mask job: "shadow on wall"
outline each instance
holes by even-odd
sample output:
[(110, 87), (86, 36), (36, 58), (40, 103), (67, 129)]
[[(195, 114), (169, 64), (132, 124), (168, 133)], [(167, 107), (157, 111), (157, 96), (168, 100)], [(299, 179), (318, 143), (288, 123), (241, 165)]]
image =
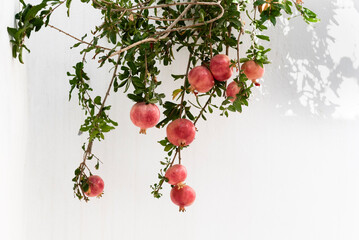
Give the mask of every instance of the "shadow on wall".
[[(271, 75), (275, 79), (270, 79), (271, 84), (264, 85), (264, 93), (270, 95), (272, 99), (271, 103), (284, 115), (293, 116), (309, 115), (326, 118), (340, 118), (344, 116), (336, 114), (341, 104), (349, 103), (341, 101), (340, 90), (348, 79), (355, 79), (351, 84), (355, 84), (355, 88), (346, 86), (353, 95), (359, 92), (352, 92), (359, 87), (359, 68), (355, 66), (354, 52), (355, 46), (355, 38), (353, 41), (353, 46), (346, 44), (341, 44), (354, 32), (347, 32), (344, 28), (338, 32), (339, 25), (338, 18), (342, 19), (344, 13), (346, 13), (346, 8), (350, 9), (356, 17), (359, 12), (359, 1), (354, 1), (356, 12), (353, 8), (353, 3), (349, 1), (351, 6), (344, 6), (333, 1), (326, 1), (324, 5), (322, 1), (314, 1), (310, 3), (309, 8), (314, 10), (318, 15), (321, 21), (313, 26), (308, 26), (298, 17), (289, 21), (284, 18), (273, 32), (272, 37), (272, 48), (282, 52), (289, 53), (281, 58), (275, 57), (276, 53), (272, 49), (271, 58), (276, 60), (271, 66), (270, 71), (274, 71)], [(355, 118), (359, 116), (359, 102), (356, 110), (344, 118)], [(346, 53), (342, 53), (341, 49), (346, 49), (350, 54)], [(279, 89), (283, 89), (282, 94), (277, 94)], [(339, 35), (344, 35), (344, 37), (339, 38)], [(346, 107), (347, 110), (351, 108)], [(297, 31), (303, 32), (302, 34)]]
[(354, 0), (356, 1), (353, 2), (354, 4), (355, 9), (359, 12), (359, 1)]

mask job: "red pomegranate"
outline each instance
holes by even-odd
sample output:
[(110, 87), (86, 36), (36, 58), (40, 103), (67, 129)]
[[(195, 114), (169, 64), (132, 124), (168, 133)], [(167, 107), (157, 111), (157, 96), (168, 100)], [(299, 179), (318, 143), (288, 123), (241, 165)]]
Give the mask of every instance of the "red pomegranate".
[(236, 82), (231, 82), (227, 87), (226, 92), (226, 96), (229, 97), (233, 97), (230, 99), (229, 100), (233, 102), (235, 101), (237, 97), (236, 96), (240, 91), (241, 88), (240, 88)]
[(130, 118), (134, 125), (141, 128), (140, 131), (141, 134), (146, 134), (146, 129), (149, 128), (153, 127), (158, 123), (160, 116), (160, 111), (158, 107), (154, 104), (147, 104), (144, 102), (140, 102), (135, 104), (132, 108), (130, 112)]
[(169, 180), (168, 183), (172, 185), (176, 185), (183, 182), (186, 178), (187, 176), (187, 172), (186, 168), (182, 165), (180, 164), (176, 164), (169, 168), (166, 172), (165, 177)]
[(188, 75), (188, 80), (191, 85), (193, 89), (203, 93), (208, 92), (214, 85), (214, 81), (212, 73), (205, 67), (203, 66), (197, 66), (190, 71)]
[(100, 177), (96, 175), (93, 175), (88, 178), (89, 189), (84, 193), (89, 197), (95, 197), (99, 195), (103, 192), (104, 186), (104, 182), (101, 177)]
[(219, 81), (225, 81), (229, 79), (232, 75), (233, 71), (233, 67), (230, 67), (231, 64), (230, 59), (227, 55), (222, 54), (218, 54), (213, 57), (210, 62), (210, 70), (212, 73), (215, 79)]
[(185, 211), (185, 207), (189, 206), (195, 201), (196, 195), (195, 191), (189, 186), (187, 185), (185, 185), (180, 187), (176, 186), (173, 187), (170, 193), (170, 196), (173, 203), (179, 206), (179, 210), (180, 212), (184, 212)]
[(258, 64), (255, 61), (251, 60), (246, 62), (241, 66), (241, 68), (244, 72), (248, 79), (255, 83), (257, 81), (254, 81), (262, 77), (264, 73), (264, 68), (263, 68)]
[(180, 146), (186, 146), (190, 144), (194, 139), (196, 130), (194, 125), (190, 120), (184, 119), (176, 119), (168, 125), (166, 130), (168, 139), (173, 145)]

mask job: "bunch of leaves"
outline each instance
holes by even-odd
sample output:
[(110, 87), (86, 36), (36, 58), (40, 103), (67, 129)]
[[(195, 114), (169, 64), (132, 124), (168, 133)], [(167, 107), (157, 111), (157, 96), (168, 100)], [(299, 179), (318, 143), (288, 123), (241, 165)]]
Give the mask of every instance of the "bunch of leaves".
[(40, 4), (36, 5), (26, 4), (23, 0), (19, 0), (22, 5), (22, 10), (15, 15), (15, 20), (17, 21), (17, 25), (15, 28), (11, 27), (7, 27), (8, 34), (13, 38), (9, 41), (12, 43), (12, 49), (13, 57), (18, 58), (21, 63), (23, 63), (23, 50), (26, 49), (29, 53), (30, 51), (26, 46), (24, 42), (26, 38), (30, 38), (32, 31), (38, 32), (45, 24), (46, 27), (49, 22), (51, 14), (55, 8), (52, 6), (62, 4), (62, 1), (58, 0), (43, 0)]

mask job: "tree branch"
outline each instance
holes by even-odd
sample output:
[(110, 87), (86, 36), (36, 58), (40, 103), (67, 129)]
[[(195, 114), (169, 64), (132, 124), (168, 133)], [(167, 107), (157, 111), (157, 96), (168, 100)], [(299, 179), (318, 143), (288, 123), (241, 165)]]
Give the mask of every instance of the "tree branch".
[[(132, 10), (137, 10), (155, 8), (161, 7), (165, 7), (177, 5), (188, 5), (180, 15), (171, 24), (166, 30), (155, 33), (155, 35), (161, 35), (157, 38), (153, 37), (147, 38), (132, 44), (113, 53), (108, 57), (110, 58), (119, 54), (139, 45), (149, 42), (156, 42), (161, 40), (165, 38), (169, 35), (170, 32), (177, 31), (185, 29), (192, 28), (214, 22), (222, 17), (224, 13), (224, 9), (221, 5), (221, 1), (217, 2), (195, 2), (195, 0), (192, 0), (192, 2), (183, 3), (167, 4), (160, 5), (154, 6), (142, 7), (135, 9), (129, 9)], [(173, 28), (182, 18), (188, 11), (193, 5), (215, 5), (221, 8), (221, 13), (215, 18), (203, 23), (200, 23), (182, 27), (177, 28)], [(103, 59), (98, 62), (102, 62), (105, 60)]]
[[(62, 30), (50, 24), (48, 24), (49, 27), (54, 29), (76, 40), (77, 40), (77, 41), (91, 46), (92, 44), (88, 42), (82, 40)], [(102, 48), (102, 49), (111, 51), (112, 49), (104, 47), (97, 45), (94, 47), (98, 48)]]

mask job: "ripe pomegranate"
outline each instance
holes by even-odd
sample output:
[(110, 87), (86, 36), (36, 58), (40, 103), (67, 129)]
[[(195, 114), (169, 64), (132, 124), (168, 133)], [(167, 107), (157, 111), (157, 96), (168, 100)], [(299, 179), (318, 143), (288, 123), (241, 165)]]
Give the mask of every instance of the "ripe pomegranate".
[(189, 186), (188, 185), (184, 185), (181, 187), (176, 187), (178, 186), (173, 187), (170, 193), (170, 196), (173, 203), (179, 206), (179, 210), (180, 212), (184, 212), (185, 211), (185, 207), (190, 206), (195, 200), (196, 194), (194, 190)]
[(226, 96), (229, 97), (233, 97), (230, 99), (229, 100), (233, 102), (235, 101), (237, 97), (235, 96), (240, 92), (240, 88), (236, 82), (231, 82), (227, 87), (226, 92)]
[(244, 73), (247, 77), (250, 80), (256, 85), (258, 86), (259, 84), (255, 81), (258, 79), (262, 77), (264, 73), (264, 68), (263, 68), (253, 60), (251, 60), (244, 63), (243, 64), (241, 68), (244, 72)]
[(214, 81), (212, 73), (205, 67), (203, 66), (197, 66), (190, 71), (188, 75), (188, 80), (191, 85), (193, 89), (203, 93), (208, 92), (214, 85)]
[(96, 175), (93, 175), (89, 177), (87, 181), (88, 181), (89, 187), (88, 191), (85, 192), (85, 194), (89, 197), (95, 197), (99, 195), (103, 192), (104, 186), (104, 182), (101, 177), (100, 177)]
[(215, 79), (219, 81), (225, 81), (229, 79), (232, 75), (233, 71), (233, 67), (230, 67), (231, 64), (230, 59), (227, 55), (222, 54), (218, 54), (213, 57), (210, 62), (210, 70), (212, 73)]
[(168, 139), (173, 145), (180, 146), (186, 146), (190, 144), (194, 139), (196, 130), (194, 125), (190, 120), (184, 119), (176, 119), (168, 125), (166, 130)]
[(186, 178), (187, 176), (187, 172), (186, 168), (182, 165), (180, 164), (176, 164), (169, 168), (166, 172), (165, 177), (169, 180), (168, 183), (172, 185), (176, 185), (183, 182)]
[(141, 128), (140, 131), (141, 134), (146, 134), (146, 129), (149, 128), (153, 127), (158, 123), (160, 116), (160, 111), (158, 107), (154, 104), (147, 104), (144, 102), (140, 102), (135, 104), (132, 108), (130, 112), (130, 117), (133, 124)]

